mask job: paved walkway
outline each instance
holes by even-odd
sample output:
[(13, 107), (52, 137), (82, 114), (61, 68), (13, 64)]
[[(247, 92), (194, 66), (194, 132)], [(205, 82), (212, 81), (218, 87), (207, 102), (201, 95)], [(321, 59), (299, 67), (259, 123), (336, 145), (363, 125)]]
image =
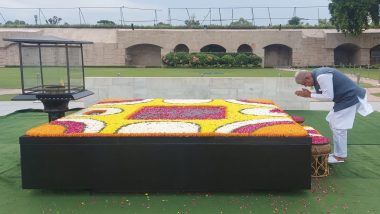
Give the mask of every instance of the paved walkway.
[[(369, 92), (368, 95), (368, 101), (379, 102), (380, 102), (380, 97), (372, 95), (372, 94), (376, 93), (380, 93), (380, 86), (378, 81), (376, 80), (361, 77), (360, 80), (361, 83), (364, 83), (372, 85), (374, 87), (368, 88), (365, 89)], [(356, 82), (357, 81), (357, 77), (356, 76), (351, 74), (347, 74), (347, 76), (351, 79)]]
[[(16, 111), (28, 109), (36, 109), (43, 110), (43, 104), (39, 101), (0, 101), (0, 116), (4, 116), (12, 113)], [(69, 109), (80, 108), (84, 108), (84, 106), (83, 102), (73, 101), (72, 100), (69, 104)]]
[(0, 95), (13, 94), (19, 94), (21, 93), (21, 89), (0, 89)]
[[(0, 101), (0, 116), (2, 116), (7, 115), (16, 111), (28, 109), (34, 109), (43, 110), (43, 104), (39, 101)], [(19, 94), (21, 93), (21, 89), (0, 89), (0, 95), (13, 94)], [(69, 103), (69, 109), (80, 108), (84, 108), (84, 103), (79, 101), (73, 101)]]
[[(38, 101), (0, 101), (0, 117), (14, 112), (19, 110), (28, 109), (43, 109), (42, 103)], [(365, 78), (361, 78), (359, 82), (364, 83), (370, 84), (374, 87), (367, 88), (368, 94), (368, 100), (372, 105), (376, 111), (380, 111), (380, 98), (371, 94), (376, 93), (380, 93), (380, 86), (376, 80), (369, 79)], [(314, 101), (310, 103), (310, 110), (330, 110), (333, 102), (324, 102)], [(21, 89), (0, 89), (0, 95), (13, 94), (21, 94)], [(69, 103), (69, 109), (76, 108), (85, 108), (84, 103), (80, 101), (73, 101)], [(348, 75), (352, 80), (356, 81), (356, 76), (352, 75)], [(297, 69), (280, 69), (285, 70), (298, 71)]]

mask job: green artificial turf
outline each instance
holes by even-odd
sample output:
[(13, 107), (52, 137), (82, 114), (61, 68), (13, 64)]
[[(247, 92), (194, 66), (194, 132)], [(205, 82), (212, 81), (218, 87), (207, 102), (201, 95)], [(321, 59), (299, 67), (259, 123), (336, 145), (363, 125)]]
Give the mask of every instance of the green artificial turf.
[[(367, 117), (357, 117), (354, 129), (350, 131), (349, 140), (349, 158), (345, 163), (333, 166), (329, 177), (321, 179), (313, 179), (311, 190), (288, 192), (259, 191), (250, 193), (144, 193), (137, 194), (125, 193), (94, 193), (86, 191), (59, 191), (37, 190), (25, 190), (21, 189), (20, 159), (18, 139), (26, 130), (39, 124), (47, 122), (47, 115), (41, 112), (33, 111), (15, 113), (7, 116), (0, 117), (0, 213), (61, 213), (178, 213), (306, 213), (380, 213), (380, 122), (380, 113), (376, 112)], [(287, 111), (292, 115), (305, 116), (306, 123), (318, 129), (325, 135), (329, 135), (329, 129), (324, 119), (327, 112), (317, 111)], [(290, 174), (292, 169), (288, 168)]]
[[(375, 144), (380, 145), (380, 113), (375, 112), (370, 115), (366, 117), (356, 114), (356, 118), (353, 129), (348, 131), (348, 145), (370, 145)], [(315, 128), (321, 132), (324, 136), (331, 138), (332, 134), (325, 119), (328, 113), (327, 111), (287, 111), (292, 115), (301, 116), (305, 118), (305, 123)]]

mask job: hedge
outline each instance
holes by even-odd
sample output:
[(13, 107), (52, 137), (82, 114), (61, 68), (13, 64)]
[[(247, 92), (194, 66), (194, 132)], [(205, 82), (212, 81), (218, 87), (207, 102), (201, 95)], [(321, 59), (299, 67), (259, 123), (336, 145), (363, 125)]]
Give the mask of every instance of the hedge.
[(168, 67), (257, 67), (261, 66), (262, 59), (258, 56), (252, 53), (203, 53), (205, 52), (197, 53), (176, 52), (172, 52), (165, 55), (162, 59), (163, 63)]

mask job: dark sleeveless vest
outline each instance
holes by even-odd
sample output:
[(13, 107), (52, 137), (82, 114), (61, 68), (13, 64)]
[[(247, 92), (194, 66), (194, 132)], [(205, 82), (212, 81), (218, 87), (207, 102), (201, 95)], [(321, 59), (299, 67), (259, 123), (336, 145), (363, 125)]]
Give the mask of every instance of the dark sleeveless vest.
[(333, 76), (334, 104), (333, 110), (337, 112), (344, 109), (354, 105), (358, 103), (359, 101), (358, 97), (364, 98), (366, 93), (365, 89), (362, 88), (357, 85), (350, 79), (345, 75), (339, 71), (333, 68), (325, 67), (313, 69), (312, 74), (314, 82), (314, 86), (317, 93), (321, 94), (320, 87), (317, 81), (317, 77), (322, 74), (332, 74)]

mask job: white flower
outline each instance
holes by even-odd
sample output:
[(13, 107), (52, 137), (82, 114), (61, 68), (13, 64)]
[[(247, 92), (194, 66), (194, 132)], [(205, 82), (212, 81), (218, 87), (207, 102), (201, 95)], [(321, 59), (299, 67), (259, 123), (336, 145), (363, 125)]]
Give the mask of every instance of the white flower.
[(166, 103), (179, 104), (192, 104), (207, 103), (213, 101), (210, 99), (166, 99), (162, 101)]
[(310, 133), (309, 131), (314, 131), (318, 133), (317, 130), (312, 127), (308, 126), (304, 126), (303, 128), (307, 131), (308, 131), (308, 135), (312, 137), (323, 137), (323, 135), (314, 133)]
[(232, 124), (227, 124), (223, 126), (216, 129), (215, 132), (218, 133), (230, 133), (234, 131), (236, 129), (249, 125), (254, 125), (263, 123), (274, 122), (295, 122), (289, 118), (271, 118), (269, 119), (261, 119), (244, 121), (231, 123)]
[[(89, 116), (100, 115), (100, 116), (116, 114), (121, 113), (123, 110), (119, 108), (88, 108), (81, 110), (75, 113), (70, 115), (71, 116)], [(94, 113), (91, 113), (92, 112)], [(98, 112), (100, 113), (97, 113)]]
[(114, 104), (111, 100), (109, 103), (99, 103), (92, 106), (97, 106), (112, 105), (129, 105), (142, 103), (146, 103), (151, 101), (154, 99), (144, 99), (142, 100), (129, 101), (123, 102), (114, 102)]
[(136, 123), (128, 125), (125, 126), (119, 129), (118, 133), (198, 133), (200, 130), (200, 126), (197, 124), (186, 122), (139, 122), (141, 123)]
[(256, 106), (267, 107), (276, 108), (277, 106), (273, 104), (266, 104), (255, 102), (247, 102), (240, 100), (229, 99), (224, 101), (237, 104), (250, 105)]
[(62, 122), (66, 121), (71, 122), (75, 122), (84, 123), (85, 125), (85, 129), (83, 133), (99, 133), (105, 126), (104, 122), (92, 119), (88, 119), (72, 118), (62, 118), (57, 120), (58, 121), (62, 121)]
[(287, 116), (289, 115), (283, 112), (270, 112), (276, 108), (251, 108), (249, 109), (245, 109), (240, 112), (243, 114), (251, 115), (262, 116)]

